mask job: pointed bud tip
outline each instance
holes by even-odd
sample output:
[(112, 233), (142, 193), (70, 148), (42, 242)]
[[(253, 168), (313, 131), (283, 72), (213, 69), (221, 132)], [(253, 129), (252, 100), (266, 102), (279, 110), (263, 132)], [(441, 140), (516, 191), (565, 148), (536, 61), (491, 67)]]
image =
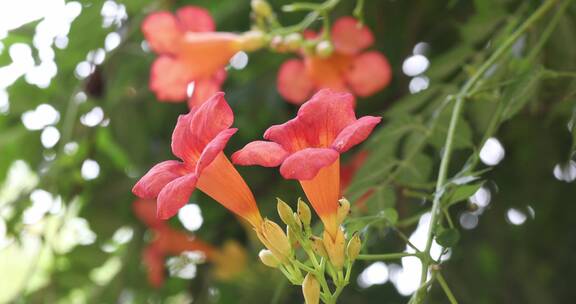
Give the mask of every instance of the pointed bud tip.
[(276, 268), (280, 265), (280, 261), (274, 256), (274, 254), (269, 250), (264, 249), (260, 251), (258, 255), (262, 263), (267, 266), (272, 268)]
[(293, 211), (289, 205), (279, 198), (277, 198), (277, 211), (281, 219), (286, 225), (290, 226), (295, 224), (293, 216)]
[(297, 213), (304, 226), (308, 227), (310, 225), (311, 221), (311, 211), (309, 207), (304, 201), (299, 198), (298, 200)]
[(350, 261), (354, 261), (358, 256), (361, 250), (362, 245), (361, 240), (359, 235), (356, 231), (350, 240), (347, 246), (347, 255), (350, 260)]
[(318, 304), (320, 300), (320, 285), (315, 276), (309, 273), (308, 273), (304, 279), (302, 285), (302, 291), (305, 299), (305, 303), (308, 304)]

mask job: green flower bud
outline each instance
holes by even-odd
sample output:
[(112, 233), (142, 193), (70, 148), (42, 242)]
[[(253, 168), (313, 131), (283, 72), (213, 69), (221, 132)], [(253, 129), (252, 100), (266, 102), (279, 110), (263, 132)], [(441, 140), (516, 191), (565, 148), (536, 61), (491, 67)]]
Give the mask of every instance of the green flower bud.
[(354, 234), (348, 243), (347, 248), (347, 255), (350, 260), (350, 261), (354, 261), (358, 256), (362, 247), (360, 238), (358, 234), (359, 233), (354, 233)]
[(319, 256), (327, 258), (329, 256), (328, 255), (324, 246), (322, 239), (318, 237), (314, 236), (313, 235), (310, 239), (312, 246), (313, 251)]
[(308, 304), (318, 304), (320, 300), (320, 285), (315, 276), (309, 273), (308, 273), (304, 279), (302, 285), (302, 291), (305, 299), (305, 303)]
[(338, 270), (342, 269), (345, 259), (345, 240), (344, 235), (341, 229), (338, 229), (335, 239), (332, 239), (330, 235), (327, 231), (324, 231), (323, 238), (322, 240), (327, 253), (331, 264)]
[(339, 200), (339, 205), (337, 211), (337, 221), (339, 225), (343, 222), (348, 215), (350, 211), (350, 203), (347, 199), (343, 198)]
[(298, 33), (291, 33), (284, 38), (284, 42), (288, 50), (293, 51), (295, 51), (299, 49), (303, 39), (302, 35)]
[(280, 226), (274, 222), (267, 219), (265, 219), (261, 226), (256, 230), (257, 235), (260, 240), (274, 255), (278, 259), (282, 262), (287, 262), (292, 254), (292, 248), (290, 243), (286, 235)]
[(280, 264), (279, 260), (278, 260), (270, 250), (269, 250), (264, 249), (260, 251), (258, 255), (262, 263), (267, 266), (273, 268), (277, 268)]
[(290, 226), (295, 224), (293, 216), (293, 211), (289, 205), (283, 201), (281, 199), (277, 198), (277, 211), (281, 219), (286, 225)]
[(252, 30), (242, 34), (239, 39), (239, 44), (241, 49), (248, 52), (253, 51), (259, 49), (264, 45), (265, 41), (265, 34), (258, 30)]
[(271, 16), (273, 13), (272, 9), (270, 5), (267, 1), (263, 0), (252, 0), (251, 3), (251, 7), (252, 9), (258, 16), (267, 17)]
[(297, 212), (300, 219), (305, 227), (309, 227), (311, 220), (311, 211), (309, 207), (304, 201), (299, 198), (298, 201)]
[(326, 58), (330, 56), (331, 56), (334, 51), (334, 48), (331, 42), (327, 40), (323, 40), (318, 43), (315, 50), (317, 55), (322, 58)]

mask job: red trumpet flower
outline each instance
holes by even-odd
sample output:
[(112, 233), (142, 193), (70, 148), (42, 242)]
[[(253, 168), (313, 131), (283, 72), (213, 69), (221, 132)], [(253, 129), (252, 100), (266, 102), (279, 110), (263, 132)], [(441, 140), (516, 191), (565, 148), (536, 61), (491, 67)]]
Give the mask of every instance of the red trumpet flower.
[(356, 119), (354, 111), (354, 97), (348, 93), (337, 93), (326, 88), (317, 93), (299, 109), (297, 117), (283, 124), (270, 127), (264, 134), (264, 138), (271, 141), (257, 141), (250, 143), (232, 156), (234, 163), (242, 165), (259, 165), (267, 167), (280, 166), (280, 171), (284, 178), (299, 180), (301, 185), (314, 209), (324, 223), (326, 231), (335, 238), (339, 223), (337, 219), (338, 200), (340, 196), (340, 154), (348, 150), (366, 139), (377, 124), (381, 121), (381, 117), (366, 116)]
[(295, 104), (301, 104), (311, 96), (316, 91), (323, 88), (330, 88), (337, 91), (349, 91), (360, 97), (366, 97), (374, 94), (388, 85), (391, 79), (391, 68), (386, 58), (382, 53), (375, 51), (361, 52), (375, 42), (371, 31), (365, 26), (361, 26), (356, 19), (349, 17), (342, 17), (335, 22), (331, 31), (331, 39), (334, 46), (334, 52), (326, 58), (313, 54), (303, 54), (304, 59), (291, 59), (282, 64), (279, 70), (277, 84), (280, 94), (288, 101)]
[(208, 11), (202, 8), (191, 6), (187, 6), (177, 10), (175, 15), (164, 11), (153, 13), (146, 18), (142, 25), (142, 31), (152, 50), (160, 55), (151, 67), (150, 88), (160, 101), (171, 102), (180, 102), (188, 98), (188, 87), (193, 88), (189, 101), (189, 107), (198, 105), (220, 90), (221, 85), (226, 77), (225, 67), (233, 55), (241, 49), (241, 36), (232, 33), (214, 32), (215, 28), (214, 22)]
[(259, 227), (262, 219), (251, 191), (243, 179), (224, 154), (223, 150), (229, 139), (238, 130), (230, 127), (234, 119), (232, 111), (226, 102), (223, 93), (218, 93), (187, 114), (180, 116), (172, 135), (172, 153), (183, 161), (170, 160), (162, 162), (151, 168), (147, 174), (142, 177), (132, 189), (133, 193), (142, 198), (149, 199), (157, 198), (157, 215), (164, 220), (176, 214), (180, 208), (186, 204), (194, 189), (197, 188), (237, 215), (243, 218), (255, 227)]

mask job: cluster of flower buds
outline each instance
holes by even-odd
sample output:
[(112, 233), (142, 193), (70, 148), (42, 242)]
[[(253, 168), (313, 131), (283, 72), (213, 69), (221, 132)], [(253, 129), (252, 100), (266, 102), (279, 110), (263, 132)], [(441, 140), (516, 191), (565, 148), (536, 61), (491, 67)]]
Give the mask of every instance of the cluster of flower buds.
[(285, 35), (274, 35), (270, 41), (270, 48), (277, 52), (281, 53), (290, 52), (295, 52), (301, 49), (303, 44), (304, 40), (302, 35), (298, 33), (292, 33)]
[[(334, 53), (334, 46), (332, 42), (324, 37), (308, 32), (312, 37), (304, 36), (298, 32), (294, 32), (278, 34), (273, 34), (274, 31), (270, 31), (272, 35), (268, 37), (269, 47), (276, 52), (280, 53), (295, 52), (301, 52), (310, 55), (317, 56), (321, 58), (328, 58)], [(256, 21), (256, 25), (261, 29), (266, 28), (266, 24), (276, 24), (276, 15), (270, 4), (265, 0), (252, 0), (251, 5), (253, 17)]]
[[(301, 285), (305, 300), (307, 304), (323, 302), (330, 303), (337, 297), (342, 288), (348, 284), (351, 268), (361, 249), (361, 241), (358, 234), (353, 234), (347, 241), (343, 230), (339, 228), (335, 236), (324, 230), (321, 237), (314, 235), (311, 225), (312, 213), (310, 208), (303, 200), (298, 199), (296, 212), (285, 202), (278, 198), (277, 209), (280, 218), (286, 226), (285, 230), (273, 221), (265, 219), (259, 229), (256, 229), (257, 236), (267, 249), (260, 250), (259, 257), (263, 264), (270, 267), (280, 269), (285, 276), (295, 285)], [(342, 223), (350, 212), (350, 203), (345, 199), (340, 199), (337, 216), (338, 225)], [(303, 251), (302, 255), (297, 255), (297, 251)], [(329, 286), (328, 275), (333, 286)], [(298, 258), (306, 256), (305, 260)]]

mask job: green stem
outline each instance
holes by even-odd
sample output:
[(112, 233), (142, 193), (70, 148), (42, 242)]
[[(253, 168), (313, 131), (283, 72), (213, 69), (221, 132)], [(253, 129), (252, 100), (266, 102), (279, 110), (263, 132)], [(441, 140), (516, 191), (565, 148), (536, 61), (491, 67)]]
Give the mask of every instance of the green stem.
[(302, 269), (307, 272), (311, 272), (314, 273), (316, 272), (315, 269), (312, 268), (308, 266), (297, 260), (292, 261), (294, 262), (296, 266), (301, 268)]
[(324, 293), (329, 294), (331, 293), (325, 278), (324, 273), (324, 260), (323, 260), (319, 263), (316, 258), (315, 254), (312, 252), (308, 246), (307, 245), (304, 249), (304, 250), (308, 256), (313, 265), (314, 270), (311, 272), (313, 273), (320, 284)]
[(362, 254), (357, 257), (357, 259), (362, 260), (391, 260), (400, 259), (404, 257), (413, 256), (417, 256), (417, 254), (415, 253), (391, 253), (387, 254)]
[(572, 0), (566, 0), (561, 4), (542, 33), (537, 43), (532, 47), (530, 52), (527, 56), (527, 61), (532, 62), (541, 51), (556, 27), (562, 16), (566, 10), (571, 1)]
[(282, 10), (290, 12), (300, 10), (310, 10), (311, 12), (299, 23), (295, 25), (282, 28), (272, 32), (272, 34), (280, 34), (280, 35), (303, 31), (316, 21), (319, 17), (329, 13), (341, 0), (328, 0), (320, 4), (310, 3), (296, 3), (289, 5), (284, 6)]
[(450, 228), (453, 229), (455, 227), (452, 220), (448, 210), (448, 208), (444, 208), (443, 211), (444, 216), (446, 219)]
[(282, 8), (283, 11), (286, 12), (307, 11), (314, 11), (318, 10), (321, 6), (321, 4), (315, 3), (292, 3), (294, 4), (284, 5)]
[(423, 214), (429, 212), (428, 208), (425, 209), (411, 216), (398, 221), (396, 225), (396, 227), (402, 228), (409, 227), (418, 223)]
[[(444, 147), (444, 152), (441, 162), (435, 190), (431, 213), (431, 218), (428, 226), (426, 244), (424, 254), (429, 255), (433, 239), (433, 232), (438, 220), (441, 198), (443, 194), (447, 178), (448, 170), (452, 153), (455, 132), (457, 127), (457, 123), (462, 111), (465, 98), (475, 87), (480, 79), (483, 77), (487, 70), (491, 67), (508, 51), (521, 35), (523, 35), (535, 22), (541, 18), (553, 7), (557, 0), (548, 0), (543, 4), (511, 35), (501, 45), (464, 85), (455, 97), (455, 102)], [(427, 276), (430, 263), (430, 259), (423, 259), (420, 284), (423, 285), (427, 282)], [(426, 289), (420, 289), (415, 298), (415, 303), (421, 303), (426, 293)]]
[(553, 78), (567, 77), (568, 78), (576, 78), (576, 72), (574, 71), (560, 71), (546, 70), (542, 73), (544, 77)]
[(364, 9), (364, 5), (365, 1), (363, 0), (358, 0), (356, 5), (353, 11), (353, 16), (359, 20), (363, 25), (364, 22), (364, 15), (363, 13)]
[(416, 247), (403, 232), (399, 229), (395, 227), (392, 227), (397, 234), (401, 239), (405, 241), (408, 246), (415, 250), (415, 252), (420, 253), (421, 253), (421, 250)]
[(442, 274), (438, 271), (436, 274), (436, 278), (438, 282), (442, 288), (451, 304), (457, 304), (458, 302), (449, 287)]

